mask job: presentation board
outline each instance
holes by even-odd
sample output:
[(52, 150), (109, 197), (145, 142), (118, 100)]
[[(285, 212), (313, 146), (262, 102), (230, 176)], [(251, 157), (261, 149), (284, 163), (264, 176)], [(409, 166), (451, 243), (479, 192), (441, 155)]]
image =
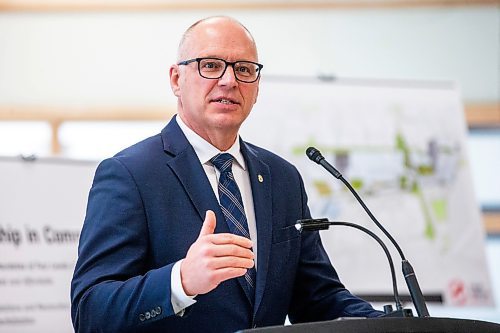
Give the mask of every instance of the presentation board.
[(2, 157), (0, 163), (0, 332), (16, 333), (37, 332), (72, 332), (70, 313), (70, 283), (77, 256), (78, 239), (84, 217), (88, 193), (97, 163), (48, 158), (31, 160)]
[[(451, 82), (436, 82), (376, 80), (320, 80), (303, 78), (294, 80), (262, 80), (257, 104), (242, 129), (242, 137), (246, 140), (274, 151), (298, 167), (304, 179), (313, 217), (358, 223), (374, 231), (378, 230), (344, 185), (306, 157), (305, 151), (308, 146), (316, 146), (329, 162), (334, 165), (355, 188), (378, 219), (395, 238), (416, 270), (424, 294), (448, 305), (465, 305), (484, 306), (494, 304), (484, 249), (484, 233), (474, 192), (466, 143), (466, 125), (459, 90)], [(353, 292), (369, 296), (392, 295), (389, 267), (382, 250), (372, 239), (356, 230), (337, 227), (321, 233), (325, 247), (342, 280)], [(393, 251), (401, 294), (408, 294), (402, 275), (399, 256)], [(287, 195), (277, 190), (275, 195)]]

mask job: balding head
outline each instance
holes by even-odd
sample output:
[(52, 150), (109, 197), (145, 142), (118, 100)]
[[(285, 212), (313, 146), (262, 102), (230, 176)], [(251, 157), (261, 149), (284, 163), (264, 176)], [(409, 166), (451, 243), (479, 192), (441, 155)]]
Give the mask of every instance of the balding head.
[(192, 38), (197, 36), (197, 32), (203, 34), (203, 30), (209, 34), (216, 29), (228, 31), (226, 29), (236, 30), (240, 30), (248, 39), (249, 44), (255, 49), (256, 59), (257, 61), (257, 50), (255, 41), (251, 33), (245, 26), (235, 19), (227, 16), (212, 16), (200, 20), (191, 25), (183, 34), (179, 44), (177, 58), (178, 62), (193, 56), (191, 53), (193, 46), (196, 42), (196, 38)]

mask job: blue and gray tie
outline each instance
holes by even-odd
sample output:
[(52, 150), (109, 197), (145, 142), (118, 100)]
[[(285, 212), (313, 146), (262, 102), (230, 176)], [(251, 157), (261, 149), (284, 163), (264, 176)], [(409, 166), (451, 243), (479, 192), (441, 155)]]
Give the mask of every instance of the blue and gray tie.
[[(232, 168), (233, 156), (228, 153), (221, 153), (210, 160), (214, 166), (219, 170), (220, 174), (218, 186), (219, 198), (220, 205), (230, 230), (233, 234), (245, 237), (250, 239), (250, 237), (247, 220), (245, 214), (241, 194), (233, 175)], [(246, 271), (245, 277), (248, 294), (253, 305), (255, 294), (256, 271), (254, 266)]]

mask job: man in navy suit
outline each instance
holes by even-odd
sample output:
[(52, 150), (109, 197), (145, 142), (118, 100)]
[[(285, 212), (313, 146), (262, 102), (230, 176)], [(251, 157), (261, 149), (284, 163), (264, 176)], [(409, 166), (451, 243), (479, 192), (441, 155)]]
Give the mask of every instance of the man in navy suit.
[[(294, 226), (297, 220), (310, 217), (303, 182), (295, 167), (274, 154), (244, 141), (238, 135), (239, 128), (249, 114), (257, 99), (261, 69), (254, 40), (246, 28), (233, 19), (226, 17), (213, 17), (197, 22), (186, 31), (179, 46), (178, 63), (170, 67), (171, 88), (178, 100), (178, 113), (160, 133), (139, 143), (102, 162), (97, 169), (89, 197), (87, 212), (79, 244), (79, 256), (72, 283), (72, 319), (76, 332), (233, 332), (241, 329), (283, 324), (287, 315), (292, 323), (325, 320), (348, 316), (375, 317), (381, 314), (364, 301), (354, 296), (343, 286), (329, 260), (317, 232), (300, 234)], [(229, 154), (232, 171), (230, 181), (237, 189), (237, 198), (229, 209), (222, 200), (234, 194), (218, 182), (224, 176), (213, 158)], [(234, 231), (227, 211), (235, 206), (242, 207), (237, 220), (245, 221), (238, 227), (243, 234)]]

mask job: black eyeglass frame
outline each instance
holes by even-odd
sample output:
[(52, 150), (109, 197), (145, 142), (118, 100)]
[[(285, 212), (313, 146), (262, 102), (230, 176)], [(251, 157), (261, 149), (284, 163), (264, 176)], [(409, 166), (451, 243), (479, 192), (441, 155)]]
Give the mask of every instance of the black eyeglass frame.
[[(193, 62), (197, 62), (198, 66), (197, 65), (198, 71), (200, 76), (206, 79), (220, 79), (224, 75), (226, 70), (227, 70), (228, 66), (231, 66), (236, 80), (241, 82), (248, 83), (253, 83), (257, 81), (260, 77), (261, 70), (264, 66), (256, 62), (244, 60), (240, 60), (233, 62), (229, 62), (223, 59), (214, 57), (199, 57), (179, 62), (177, 65), (188, 65)], [(215, 78), (209, 77), (204, 76), (201, 71), (200, 64), (201, 60), (211, 59), (218, 60), (224, 62), (225, 67), (220, 76)], [(250, 63), (255, 65), (258, 67), (258, 71), (257, 76), (254, 80), (250, 81), (246, 81), (239, 78), (234, 69), (234, 65), (238, 63)]]

